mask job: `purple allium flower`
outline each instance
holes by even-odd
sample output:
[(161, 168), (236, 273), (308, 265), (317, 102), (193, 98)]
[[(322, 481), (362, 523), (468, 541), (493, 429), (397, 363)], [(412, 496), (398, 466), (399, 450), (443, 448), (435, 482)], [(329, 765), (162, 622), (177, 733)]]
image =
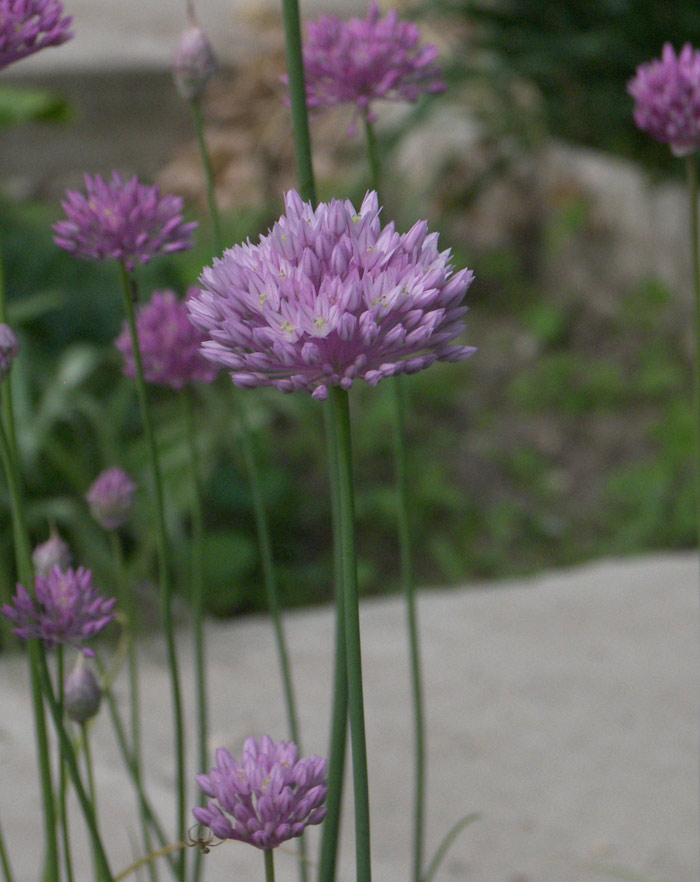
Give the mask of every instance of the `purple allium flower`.
[(273, 742), (269, 736), (251, 737), (246, 739), (240, 761), (233, 758), (225, 748), (216, 750), (217, 764), (208, 775), (198, 774), (197, 782), (206, 795), (219, 802), (192, 809), (197, 822), (210, 828), (217, 837), (247, 842), (263, 850), (273, 849), (287, 840), (301, 835), (307, 826), (319, 824), (327, 813), (323, 804), (327, 795), (326, 760), (317, 756), (299, 759), (296, 745), (292, 742)]
[(123, 262), (127, 270), (133, 270), (137, 263), (146, 264), (156, 256), (186, 250), (193, 246), (192, 238), (197, 222), (185, 223), (182, 215), (183, 199), (173, 195), (161, 196), (157, 186), (144, 185), (135, 177), (125, 182), (117, 172), (113, 172), (111, 183), (106, 182), (100, 175), (85, 175), (86, 194), (69, 190), (62, 205), (68, 219), (54, 223), (54, 240), (57, 245), (77, 257), (88, 260), (117, 260)]
[(63, 6), (60, 0), (0, 0), (0, 70), (14, 62), (50, 46), (58, 46), (73, 37), (70, 28), (72, 21), (71, 17), (63, 15)]
[(206, 35), (196, 23), (192, 23), (184, 32), (176, 49), (173, 62), (173, 77), (179, 93), (186, 100), (193, 101), (200, 97), (210, 76), (217, 70), (217, 64), (212, 47)]
[(126, 522), (133, 503), (133, 497), (137, 488), (136, 484), (125, 471), (117, 467), (112, 467), (100, 473), (87, 492), (85, 498), (88, 503), (92, 515), (105, 530), (116, 530)]
[(36, 574), (45, 578), (56, 565), (62, 570), (67, 569), (71, 562), (71, 553), (68, 545), (60, 536), (54, 527), (52, 526), (49, 539), (43, 543), (39, 544), (33, 551), (32, 558)]
[(92, 669), (86, 666), (84, 655), (80, 654), (73, 669), (66, 679), (64, 685), (64, 705), (66, 713), (72, 721), (83, 724), (93, 717), (98, 713), (102, 696), (102, 691), (96, 676)]
[(19, 352), (20, 347), (19, 342), (14, 332), (10, 326), (4, 323), (0, 323), (0, 381), (4, 380), (9, 374), (11, 367)]
[[(147, 382), (179, 390), (191, 383), (210, 383), (214, 381), (220, 370), (203, 357), (200, 351), (203, 335), (189, 320), (186, 302), (178, 299), (174, 291), (168, 290), (154, 292), (149, 303), (139, 307), (136, 319), (137, 331), (141, 352), (144, 375)], [(131, 377), (136, 375), (130, 331), (126, 322), (115, 344), (124, 357), (124, 373)], [(188, 298), (196, 293), (197, 289), (191, 287), (188, 291)]]
[[(35, 598), (31, 597), (23, 585), (19, 584), (12, 605), (6, 604), (0, 610), (15, 626), (12, 631), (22, 639), (40, 638), (49, 649), (61, 643), (78, 647), (104, 629), (114, 617), (113, 608), (117, 600), (103, 598), (93, 587), (91, 571), (82, 567), (63, 571), (56, 565), (47, 577), (37, 576), (35, 584)], [(83, 650), (87, 654), (91, 654), (89, 650)]]
[(700, 149), (700, 51), (694, 49), (690, 44), (686, 44), (677, 57), (671, 44), (665, 43), (661, 58), (639, 66), (636, 75), (628, 84), (628, 91), (635, 101), (634, 116), (637, 126), (657, 140), (669, 144), (674, 155), (683, 157)]
[(241, 387), (271, 385), (285, 392), (305, 389), (318, 399), (325, 399), (332, 384), (348, 389), (357, 378), (375, 386), (381, 379), (401, 373), (414, 373), (438, 361), (460, 361), (476, 351), (471, 347), (450, 344), (464, 330), (462, 300), (474, 276), (467, 268), (453, 274), (449, 251), (438, 252), (436, 233), (429, 234), (426, 221), (419, 221), (403, 236), (395, 231), (393, 223), (381, 228), (376, 192), (367, 194), (358, 214), (349, 200), (324, 203), (314, 209), (291, 190), (286, 196), (286, 213), (255, 246), (248, 242), (225, 251), (200, 277), (201, 290), (187, 302), (193, 323), (208, 335), (201, 349), (208, 358), (228, 369), (235, 384)]
[(420, 30), (414, 23), (400, 20), (395, 9), (382, 18), (376, 0), (371, 1), (366, 19), (353, 18), (346, 22), (334, 16), (324, 16), (308, 25), (308, 36), (303, 48), (303, 55), (308, 104), (311, 108), (353, 103), (370, 122), (374, 119), (370, 105), (375, 99), (415, 102), (421, 94), (442, 92), (445, 88), (440, 70), (435, 63), (437, 48), (433, 45), (419, 46)]

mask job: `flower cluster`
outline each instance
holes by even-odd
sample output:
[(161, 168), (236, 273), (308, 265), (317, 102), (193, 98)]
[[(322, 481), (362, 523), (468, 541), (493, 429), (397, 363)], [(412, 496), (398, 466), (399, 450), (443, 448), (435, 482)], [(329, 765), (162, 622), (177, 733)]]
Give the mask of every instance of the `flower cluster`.
[(264, 850), (272, 849), (287, 840), (301, 835), (307, 826), (319, 824), (327, 814), (323, 804), (327, 795), (326, 760), (317, 756), (299, 759), (296, 745), (292, 742), (273, 742), (269, 736), (245, 739), (241, 761), (235, 760), (225, 748), (216, 751), (217, 764), (209, 775), (199, 774), (196, 781), (207, 796), (219, 802), (193, 808), (193, 814), (200, 823), (210, 828), (218, 838), (244, 841)]
[(40, 638), (49, 649), (61, 643), (78, 647), (104, 629), (114, 618), (115, 598), (107, 599), (98, 594), (93, 585), (91, 571), (82, 567), (63, 571), (56, 565), (46, 578), (37, 575), (35, 585), (35, 598), (31, 597), (25, 587), (19, 583), (12, 605), (6, 604), (0, 610), (15, 626), (12, 631), (23, 639)]
[[(146, 382), (179, 390), (192, 383), (210, 383), (214, 381), (220, 370), (204, 358), (199, 350), (204, 336), (193, 326), (188, 317), (186, 302), (179, 300), (173, 290), (154, 292), (150, 302), (139, 308), (136, 319), (137, 332)], [(124, 357), (124, 373), (133, 377), (136, 372), (130, 331), (126, 322), (115, 344)], [(188, 290), (188, 298), (196, 293), (196, 289), (192, 288)]]
[(371, 102), (378, 99), (413, 102), (422, 94), (443, 91), (445, 87), (440, 69), (435, 64), (438, 49), (433, 45), (419, 46), (421, 32), (414, 23), (400, 20), (395, 10), (380, 18), (378, 3), (373, 0), (365, 19), (353, 18), (346, 22), (334, 16), (324, 16), (308, 25), (308, 35), (303, 48), (303, 55), (308, 105), (313, 108), (351, 103), (372, 122)]
[(696, 50), (689, 44), (685, 45), (677, 57), (671, 44), (665, 43), (661, 58), (639, 66), (636, 75), (628, 84), (628, 91), (635, 101), (634, 117), (637, 125), (655, 139), (670, 145), (675, 156), (687, 156), (700, 148), (700, 51)]
[(51, 570), (56, 566), (63, 570), (67, 569), (71, 562), (71, 555), (69, 547), (52, 526), (49, 539), (35, 547), (32, 554), (32, 560), (36, 574), (44, 577), (48, 576)]
[(0, 69), (50, 46), (57, 46), (69, 40), (73, 35), (70, 29), (72, 22), (71, 17), (65, 16), (62, 3), (58, 0), (0, 0)]
[(112, 467), (100, 473), (88, 490), (85, 497), (91, 512), (96, 521), (106, 530), (114, 530), (120, 528), (126, 521), (133, 503), (133, 498), (137, 486), (127, 473), (117, 467)]
[(474, 276), (467, 268), (453, 274), (449, 251), (438, 252), (436, 233), (429, 234), (426, 221), (417, 222), (409, 232), (400, 236), (392, 222), (382, 229), (376, 193), (368, 193), (358, 213), (349, 201), (324, 202), (315, 209), (292, 190), (286, 196), (286, 213), (255, 246), (249, 242), (230, 249), (200, 276), (201, 290), (188, 301), (192, 322), (208, 336), (201, 349), (208, 358), (230, 370), (234, 383), (241, 387), (271, 385), (285, 392), (305, 389), (318, 399), (325, 399), (332, 384), (347, 389), (359, 378), (375, 386), (381, 379), (402, 373), (414, 373), (438, 361), (461, 361), (473, 353), (474, 348), (450, 343), (464, 330), (462, 300)]
[(127, 270), (133, 270), (137, 263), (145, 264), (158, 255), (182, 251), (191, 248), (196, 222), (185, 223), (182, 215), (183, 203), (181, 198), (173, 195), (161, 196), (157, 186), (143, 185), (136, 177), (124, 182), (118, 173), (114, 172), (109, 183), (99, 175), (85, 175), (86, 191), (85, 195), (77, 191), (68, 191), (62, 205), (67, 219), (54, 224), (54, 241), (60, 247), (77, 257), (88, 260), (117, 260), (122, 262)]
[(173, 62), (173, 75), (177, 90), (183, 98), (190, 101), (197, 100), (201, 95), (208, 80), (216, 70), (217, 64), (211, 44), (205, 34), (200, 27), (193, 23), (185, 30), (177, 47)]

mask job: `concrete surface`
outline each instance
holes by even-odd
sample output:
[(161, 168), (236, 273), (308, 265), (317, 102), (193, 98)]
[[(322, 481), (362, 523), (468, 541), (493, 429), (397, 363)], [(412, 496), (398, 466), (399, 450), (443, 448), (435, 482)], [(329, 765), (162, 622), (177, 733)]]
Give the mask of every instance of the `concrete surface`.
[[(605, 561), (528, 580), (421, 593), (420, 613), (429, 727), (429, 814), (427, 842), (429, 856), (451, 824), (463, 814), (479, 811), (482, 818), (462, 832), (435, 880), (445, 882), (593, 882), (620, 868), (666, 882), (696, 882), (699, 873), (698, 802), (699, 619), (697, 558), (690, 554), (669, 554), (636, 559)], [(362, 616), (373, 831), (374, 879), (380, 882), (408, 879), (411, 784), (411, 722), (403, 610), (400, 597), (364, 602)], [(235, 751), (249, 733), (285, 737), (284, 715), (270, 625), (263, 617), (210, 623), (207, 628), (212, 714), (212, 748), (223, 744)], [(0, 683), (0, 817), (16, 870), (16, 882), (36, 882), (41, 839), (26, 671), (20, 658), (2, 659), (4, 674)], [(298, 694), (305, 753), (324, 753), (328, 726), (332, 633), (332, 610), (325, 608), (288, 614), (286, 624)], [(150, 638), (141, 649), (149, 792), (168, 824), (174, 811), (168, 691), (162, 643)], [(93, 734), (101, 824), (115, 872), (127, 867), (138, 822), (128, 782), (118, 761), (106, 713), (100, 715)], [(263, 881), (260, 852), (228, 841), (205, 857), (208, 882)], [(351, 812), (347, 810), (340, 882), (351, 882), (354, 873)], [(183, 690), (189, 708), (193, 697), (189, 635), (181, 637)], [(293, 857), (281, 852), (277, 863), (279, 882), (297, 879)], [(84, 848), (78, 858), (80, 880), (92, 879), (90, 855)], [(125, 705), (125, 675), (121, 673), (116, 692)], [(80, 835), (82, 824), (76, 808), (73, 829)]]

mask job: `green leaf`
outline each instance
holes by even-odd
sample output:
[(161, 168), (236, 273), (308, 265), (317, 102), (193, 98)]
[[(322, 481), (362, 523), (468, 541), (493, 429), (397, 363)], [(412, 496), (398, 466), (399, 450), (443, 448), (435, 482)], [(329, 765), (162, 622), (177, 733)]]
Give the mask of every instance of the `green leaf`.
[(64, 98), (48, 91), (22, 87), (1, 86), (0, 91), (0, 126), (9, 126), (37, 122), (63, 123), (71, 119), (72, 113), (70, 105)]
[(460, 819), (448, 832), (442, 841), (427, 869), (421, 881), (422, 882), (431, 882), (434, 876), (450, 848), (457, 837), (467, 826), (481, 818), (480, 813), (471, 813)]

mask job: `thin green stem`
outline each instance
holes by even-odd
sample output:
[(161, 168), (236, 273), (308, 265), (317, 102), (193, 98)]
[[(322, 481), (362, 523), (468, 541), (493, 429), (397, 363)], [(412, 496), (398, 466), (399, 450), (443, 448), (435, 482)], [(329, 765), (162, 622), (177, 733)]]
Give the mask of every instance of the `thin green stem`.
[(363, 115), (365, 127), (371, 183), (373, 188), (377, 194), (380, 206), (382, 204), (381, 179), (381, 165), (375, 130), (372, 123), (369, 121), (366, 111)]
[[(36, 640), (29, 640), (28, 645), (28, 656), (38, 765), (42, 797), (45, 849), (46, 847), (44, 882), (59, 882), (60, 876), (56, 817), (48, 737), (39, 670), (39, 656), (40, 648)], [(20, 580), (29, 591), (34, 587), (34, 576), (30, 548), (24, 515), (22, 486), (16, 460), (13, 456), (2, 419), (0, 421), (0, 454), (5, 472), (9, 490), (12, 519), (16, 565)], [(13, 425), (7, 430), (14, 437)]]
[(216, 252), (220, 254), (223, 250), (223, 234), (221, 220), (215, 195), (214, 179), (210, 153), (207, 146), (200, 100), (196, 98), (190, 102), (191, 104), (201, 160), (205, 179), (208, 203), (213, 229)]
[(1, 827), (0, 829), (0, 865), (2, 868), (4, 882), (14, 882), (14, 877), (12, 871), (8, 853), (6, 847)]
[[(73, 874), (69, 826), (66, 795), (67, 784), (66, 771), (66, 763), (60, 751), (58, 760), (59, 770), (59, 812), (61, 823), (63, 841), (64, 861), (67, 882), (73, 882)], [(61, 719), (65, 721), (64, 704), (64, 678), (65, 674), (64, 655), (64, 649), (62, 645), (58, 645), (56, 649), (57, 671), (57, 698)]]
[(340, 539), (340, 523), (338, 477), (338, 451), (334, 420), (330, 408), (330, 403), (326, 403), (323, 408), (326, 445), (329, 464), (329, 478), (333, 532), (334, 587), (336, 608), (335, 623), (335, 646), (331, 722), (328, 758), (328, 793), (326, 801), (327, 814), (324, 820), (319, 857), (319, 882), (333, 882), (336, 873), (347, 739), (348, 717), (347, 666), (345, 638), (345, 621), (343, 595), (343, 565)]
[[(95, 823), (99, 830), (99, 825), (96, 792), (89, 739), (88, 726), (84, 723), (80, 724), (81, 734), (81, 738), (85, 761), (86, 776), (88, 783), (88, 792), (95, 817)], [(97, 878), (100, 877), (98, 860), (93, 848), (93, 854), (95, 865), (95, 873)]]
[(686, 160), (689, 198), (689, 219), (695, 314), (695, 372), (694, 397), (696, 432), (696, 466), (695, 470), (696, 492), (696, 521), (698, 545), (700, 550), (700, 254), (698, 238), (698, 186), (697, 161), (695, 155), (689, 155)]
[(369, 791), (362, 678), (359, 602), (356, 558), (351, 438), (348, 393), (337, 386), (333, 386), (330, 393), (336, 434), (337, 448), (340, 526), (342, 549), (348, 685), (348, 703), (354, 790), (357, 882), (371, 882)]
[[(156, 505), (156, 532), (159, 566), (162, 616), (166, 642), (168, 664), (170, 675), (174, 724), (177, 806), (177, 838), (182, 841), (185, 835), (186, 799), (185, 770), (185, 747), (182, 704), (172, 609), (173, 590), (168, 557), (168, 543), (165, 519), (165, 510), (163, 484), (155, 436), (147, 394), (135, 317), (135, 304), (138, 299), (135, 279), (129, 275), (124, 265), (120, 263), (124, 301), (130, 333), (136, 373), (136, 386), (144, 429), (147, 437)], [(185, 858), (181, 862), (181, 882), (185, 880)]]
[[(11, 376), (8, 376), (4, 381), (0, 382), (0, 388), (5, 387), (7, 394), (3, 395), (2, 406), (2, 417), (8, 437), (9, 444), (13, 455), (16, 460), (17, 449), (16, 445), (14, 413), (12, 396), (10, 393)], [(2, 250), (2, 244), (0, 241), (0, 323), (8, 324), (9, 322), (6, 298), (5, 283), (4, 264)]]
[(271, 848), (264, 851), (265, 878), (266, 882), (275, 882), (274, 857), (274, 852)]

